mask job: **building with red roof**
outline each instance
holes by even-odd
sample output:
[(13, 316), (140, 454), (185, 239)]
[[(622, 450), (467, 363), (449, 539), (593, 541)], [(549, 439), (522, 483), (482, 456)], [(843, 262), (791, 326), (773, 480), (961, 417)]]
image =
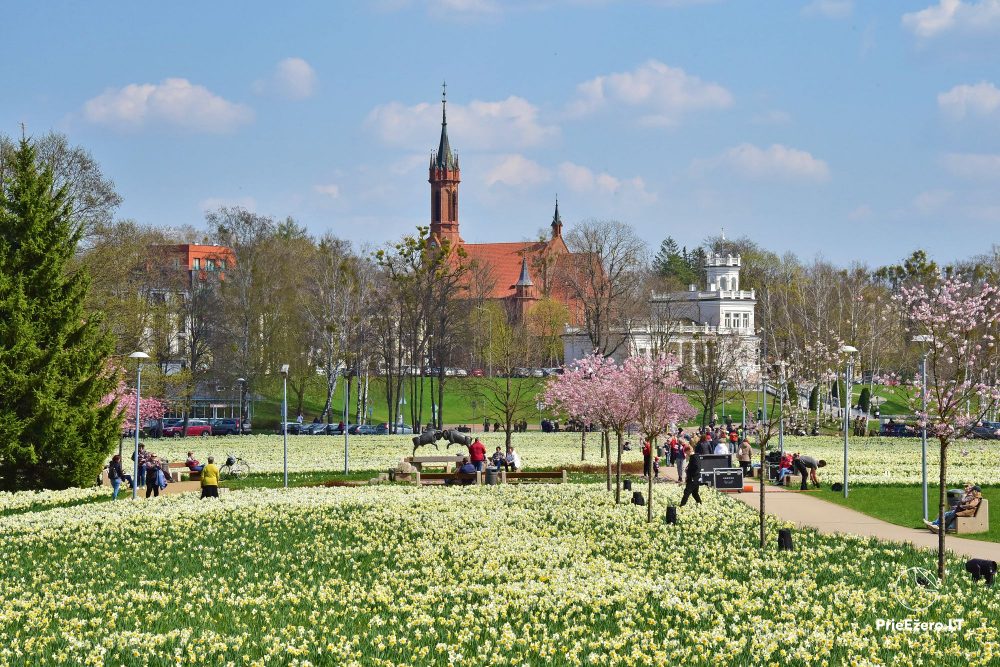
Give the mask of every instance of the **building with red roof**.
[(503, 302), (513, 319), (520, 319), (540, 299), (548, 297), (565, 304), (572, 315), (580, 310), (557, 276), (569, 268), (573, 258), (562, 237), (563, 225), (556, 200), (549, 238), (532, 241), (486, 243), (469, 243), (460, 234), (458, 193), (461, 173), (458, 157), (451, 148), (447, 130), (446, 99), (442, 95), (442, 125), (438, 149), (431, 155), (428, 178), (431, 188), (431, 213), (430, 236), (437, 242), (447, 241), (451, 246), (462, 248), (471, 269), (468, 288), (473, 293), (486, 298)]

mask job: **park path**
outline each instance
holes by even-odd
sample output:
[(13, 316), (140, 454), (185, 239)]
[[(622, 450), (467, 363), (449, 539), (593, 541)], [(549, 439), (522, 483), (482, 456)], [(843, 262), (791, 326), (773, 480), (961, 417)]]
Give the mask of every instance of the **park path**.
[[(767, 487), (765, 506), (768, 513), (795, 524), (800, 527), (807, 526), (826, 534), (849, 534), (912, 545), (918, 548), (937, 550), (938, 536), (925, 529), (910, 528), (889, 523), (845, 507), (820, 499), (805, 492)], [(946, 541), (946, 548), (958, 555), (1000, 561), (1000, 543), (958, 537), (948, 534)], [(755, 509), (759, 509), (759, 491), (757, 483), (752, 481), (754, 491), (734, 494), (739, 499)]]
[[(848, 534), (901, 543), (907, 543), (915, 547), (937, 551), (938, 536), (925, 529), (910, 528), (889, 523), (840, 505), (823, 500), (805, 492), (786, 487), (767, 486), (765, 506), (768, 513), (795, 524), (799, 527), (810, 527), (824, 534)], [(956, 554), (971, 558), (983, 558), (1000, 562), (1000, 543), (957, 537), (950, 533), (946, 540), (946, 548)], [(759, 488), (756, 480), (748, 480), (744, 483), (753, 486), (753, 491), (730, 494), (755, 509), (759, 509)], [(669, 466), (662, 466), (660, 477), (672, 481), (677, 481), (676, 469)]]

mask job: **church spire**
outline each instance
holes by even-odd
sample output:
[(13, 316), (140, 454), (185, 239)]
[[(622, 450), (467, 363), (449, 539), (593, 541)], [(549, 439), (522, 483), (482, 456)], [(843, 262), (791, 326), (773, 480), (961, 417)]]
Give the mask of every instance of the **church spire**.
[(556, 238), (561, 237), (562, 228), (563, 224), (560, 215), (558, 201), (558, 197), (556, 195), (554, 215), (551, 223), (552, 233), (552, 238)]
[(514, 287), (525, 288), (534, 286), (529, 274), (526, 256), (522, 256), (522, 265), (519, 280)]
[(442, 126), (438, 150), (433, 160), (433, 165), (439, 169), (446, 170), (454, 170), (458, 168), (458, 162), (451, 149), (447, 131), (446, 102), (446, 89), (447, 85), (445, 81), (442, 85)]

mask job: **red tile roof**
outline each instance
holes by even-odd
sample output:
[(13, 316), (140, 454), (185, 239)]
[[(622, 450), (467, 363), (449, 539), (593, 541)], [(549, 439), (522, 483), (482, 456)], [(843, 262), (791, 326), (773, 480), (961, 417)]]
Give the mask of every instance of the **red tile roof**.
[[(511, 296), (514, 292), (514, 285), (519, 279), (523, 255), (530, 257), (545, 250), (547, 243), (535, 241), (531, 242), (462, 244), (469, 262), (474, 262), (482, 267), (490, 267), (491, 278), (495, 281), (492, 289), (487, 297), (498, 299)], [(536, 275), (531, 277), (536, 280)]]

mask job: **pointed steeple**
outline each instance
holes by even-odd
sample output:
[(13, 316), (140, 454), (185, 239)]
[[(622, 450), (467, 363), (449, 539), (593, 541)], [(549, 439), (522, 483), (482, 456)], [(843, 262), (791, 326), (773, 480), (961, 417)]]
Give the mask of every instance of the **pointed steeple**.
[(433, 159), (434, 166), (443, 170), (453, 170), (458, 168), (458, 162), (451, 149), (447, 131), (446, 102), (446, 82), (442, 84), (442, 127), (438, 150)]
[(533, 283), (528, 272), (527, 257), (523, 255), (522, 260), (522, 265), (519, 279), (515, 286), (519, 288), (533, 287)]
[(558, 196), (556, 196), (555, 205), (555, 210), (551, 224), (552, 232), (552, 238), (556, 238), (561, 237), (562, 227), (563, 225), (559, 211)]

